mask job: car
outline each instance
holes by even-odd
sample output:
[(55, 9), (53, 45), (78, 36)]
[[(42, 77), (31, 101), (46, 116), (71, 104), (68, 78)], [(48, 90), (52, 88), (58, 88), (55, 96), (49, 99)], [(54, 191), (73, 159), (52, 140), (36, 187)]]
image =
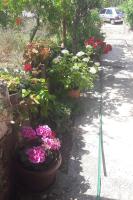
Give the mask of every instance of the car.
[(112, 24), (119, 23), (117, 22), (122, 23), (123, 23), (123, 20), (124, 16), (123, 12), (118, 9), (119, 8), (113, 7), (107, 7), (109, 8), (105, 8), (101, 10), (100, 14), (100, 18), (105, 22), (110, 22)]

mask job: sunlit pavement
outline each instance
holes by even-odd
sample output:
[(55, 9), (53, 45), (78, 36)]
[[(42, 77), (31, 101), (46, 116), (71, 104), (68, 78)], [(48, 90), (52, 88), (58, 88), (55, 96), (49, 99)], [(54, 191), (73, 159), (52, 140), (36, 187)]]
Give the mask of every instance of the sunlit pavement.
[[(106, 32), (106, 41), (113, 45), (113, 50), (108, 55), (104, 55), (102, 59), (103, 67), (103, 118), (103, 133), (106, 168), (107, 170), (107, 177), (102, 176), (102, 193), (101, 191), (102, 200), (133, 200), (133, 161), (132, 157), (133, 147), (133, 79), (133, 63), (132, 44), (133, 32), (130, 31), (126, 25), (113, 25), (107, 24), (102, 27), (102, 31)], [(72, 179), (73, 176), (74, 183), (70, 184), (73, 191), (68, 194), (76, 199), (94, 199), (97, 192), (97, 167), (98, 143), (99, 121), (99, 116), (98, 116), (100, 101), (99, 86), (91, 97), (86, 100), (86, 113), (84, 116), (78, 118), (75, 125), (75, 131), (73, 135), (74, 145), (71, 154), (71, 158), (69, 168), (69, 174)]]

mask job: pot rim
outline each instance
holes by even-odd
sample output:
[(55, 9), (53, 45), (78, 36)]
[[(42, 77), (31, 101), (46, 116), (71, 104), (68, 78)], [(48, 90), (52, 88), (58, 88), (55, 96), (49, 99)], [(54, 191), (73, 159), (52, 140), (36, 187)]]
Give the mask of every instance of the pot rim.
[(20, 163), (16, 160), (15, 161), (15, 166), (17, 166), (21, 168), (21, 170), (25, 171), (31, 174), (37, 173), (40, 174), (42, 173), (43, 175), (45, 173), (50, 174), (54, 171), (56, 171), (60, 166), (62, 162), (62, 157), (60, 151), (58, 151), (58, 158), (55, 158), (49, 167), (43, 170), (44, 169), (40, 170), (35, 170), (37, 171), (30, 169), (28, 169), (25, 167)]

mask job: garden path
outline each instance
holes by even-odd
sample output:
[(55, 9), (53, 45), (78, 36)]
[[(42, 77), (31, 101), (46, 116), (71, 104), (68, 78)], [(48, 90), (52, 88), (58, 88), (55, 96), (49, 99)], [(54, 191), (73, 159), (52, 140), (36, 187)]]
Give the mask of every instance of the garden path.
[[(113, 45), (113, 50), (107, 55), (102, 58), (103, 72), (103, 133), (106, 166), (107, 170), (107, 177), (102, 176), (102, 183), (101, 200), (133, 200), (132, 194), (133, 192), (133, 161), (131, 154), (133, 151), (133, 135), (132, 131), (133, 123), (133, 71), (132, 63), (133, 51), (133, 33), (129, 32), (125, 25), (112, 25), (108, 24), (103, 26), (103, 30), (107, 35), (106, 40)], [(50, 200), (95, 200), (97, 191), (97, 175), (98, 153), (99, 116), (100, 96), (100, 88), (101, 80), (99, 79), (96, 84), (95, 90), (90, 93), (83, 94), (80, 101), (83, 111), (76, 119), (74, 127), (72, 140), (73, 144), (70, 153), (70, 158), (66, 170), (60, 170), (60, 171), (57, 177), (57, 181), (48, 194), (40, 194), (40, 197), (35, 195), (31, 197), (31, 195), (20, 198), (23, 200), (41, 200), (45, 199)], [(69, 139), (68, 144), (69, 146)]]
[[(133, 61), (133, 33), (129, 31), (125, 25), (117, 25), (113, 26), (108, 24), (103, 26), (103, 30), (106, 34), (106, 40), (113, 45), (113, 51), (102, 58), (103, 72), (103, 126), (105, 159), (107, 171), (107, 177), (102, 176), (102, 183), (101, 200), (133, 200), (133, 160), (130, 155), (133, 151), (133, 135), (132, 131), (133, 123), (133, 67), (132, 63)], [(89, 94), (84, 97), (84, 115), (78, 117), (75, 123), (75, 129), (73, 133), (73, 145), (71, 153), (71, 158), (69, 162), (68, 174), (64, 178), (66, 184), (59, 184), (64, 192), (63, 196), (57, 199), (68, 200), (68, 199), (75, 200), (92, 200), (96, 199), (97, 180), (98, 144), (99, 122), (100, 88), (99, 90), (100, 80), (99, 80), (94, 92), (91, 95)]]

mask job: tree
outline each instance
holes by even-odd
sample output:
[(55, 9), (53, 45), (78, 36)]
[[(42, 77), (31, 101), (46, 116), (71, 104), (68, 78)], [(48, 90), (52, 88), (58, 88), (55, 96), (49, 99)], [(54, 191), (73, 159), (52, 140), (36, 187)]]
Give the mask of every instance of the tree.
[(79, 32), (82, 24), (83, 27), (86, 20), (90, 14), (90, 10), (95, 8), (100, 7), (100, 2), (102, 1), (96, 0), (92, 0), (94, 1), (88, 0), (75, 0), (73, 5), (74, 7), (73, 11), (74, 10), (75, 11), (73, 15), (72, 24), (72, 40), (73, 52), (76, 52), (77, 51), (78, 37), (78, 30)]
[(125, 1), (121, 7), (124, 11), (126, 15), (126, 19), (129, 24), (132, 30), (133, 28), (133, 0), (127, 0), (126, 3)]
[[(40, 25), (47, 22), (51, 25), (53, 31), (59, 36), (60, 40), (63, 44), (65, 46), (68, 40), (68, 39), (72, 42), (73, 52), (76, 52), (78, 48), (78, 44), (79, 40), (78, 37), (80, 37), (81, 33), (84, 34), (82, 31), (84, 30), (85, 32), (85, 25), (90, 22), (89, 21), (90, 14), (92, 9), (100, 7), (102, 0), (48, 0), (4, 0), (2, 1), (6, 1), (6, 7), (3, 3), (3, 9), (7, 9), (10, 14), (11, 18), (15, 19), (17, 17), (21, 15), (23, 10), (31, 11), (35, 14), (36, 24), (31, 33), (30, 40), (32, 42)], [(86, 29), (88, 28), (87, 26)]]

